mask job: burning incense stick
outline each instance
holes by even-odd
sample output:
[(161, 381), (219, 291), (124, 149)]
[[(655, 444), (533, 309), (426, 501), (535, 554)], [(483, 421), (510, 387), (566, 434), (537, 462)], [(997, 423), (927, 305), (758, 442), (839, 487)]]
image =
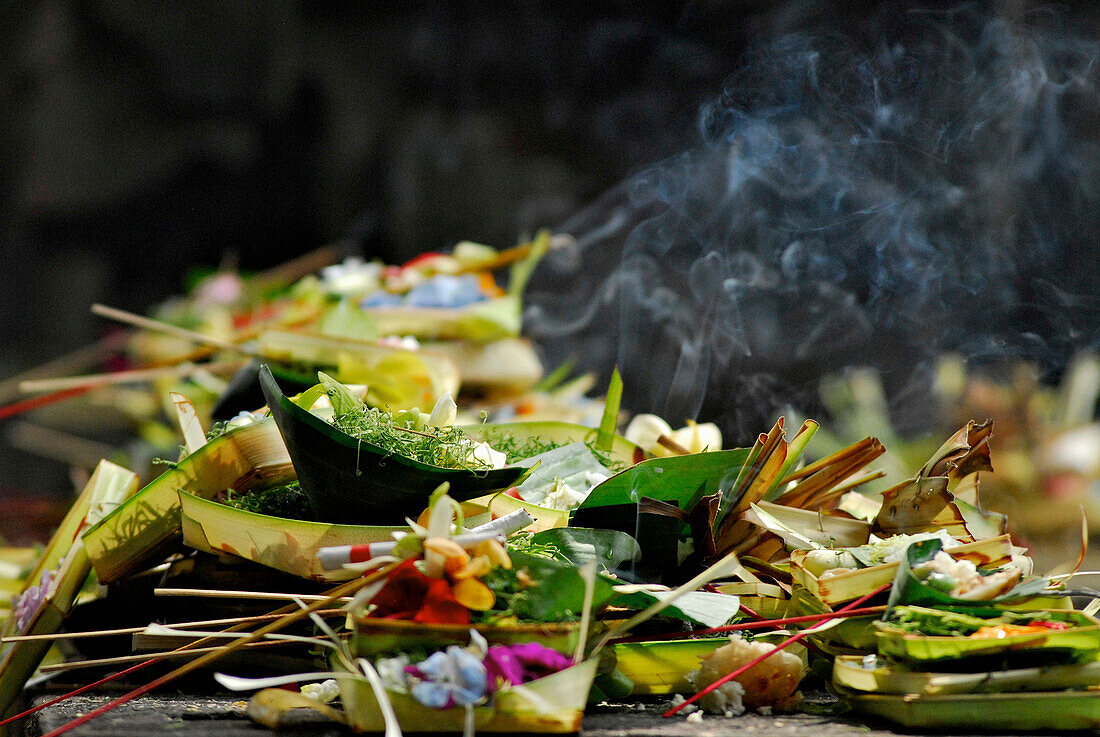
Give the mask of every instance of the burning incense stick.
[[(671, 717), (688, 705), (693, 703), (703, 696), (711, 692), (737, 677), (777, 652), (814, 633), (815, 628), (810, 628), (802, 631), (786, 639), (767, 652), (719, 679), (681, 703), (673, 707), (664, 713), (664, 717)], [(867, 601), (890, 588), (892, 584), (888, 583), (843, 607), (832, 614), (831, 619), (857, 608)]]

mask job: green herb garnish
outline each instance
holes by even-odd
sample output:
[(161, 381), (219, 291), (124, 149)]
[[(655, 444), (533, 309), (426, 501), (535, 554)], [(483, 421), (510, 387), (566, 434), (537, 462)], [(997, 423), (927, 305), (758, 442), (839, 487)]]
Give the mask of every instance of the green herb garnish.
[(287, 485), (239, 492), (231, 488), (227, 490), (220, 500), (224, 505), (255, 513), (290, 519), (313, 521), (313, 515), (307, 498), (297, 482)]

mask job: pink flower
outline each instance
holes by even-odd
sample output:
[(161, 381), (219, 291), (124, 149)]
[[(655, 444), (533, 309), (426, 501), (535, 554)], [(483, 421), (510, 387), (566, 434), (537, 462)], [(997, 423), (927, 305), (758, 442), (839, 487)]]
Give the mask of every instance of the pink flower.
[(573, 664), (570, 659), (552, 649), (535, 642), (528, 642), (511, 645), (495, 645), (488, 648), (484, 661), (489, 678), (489, 692), (496, 691), (500, 684), (523, 684), (569, 667)]

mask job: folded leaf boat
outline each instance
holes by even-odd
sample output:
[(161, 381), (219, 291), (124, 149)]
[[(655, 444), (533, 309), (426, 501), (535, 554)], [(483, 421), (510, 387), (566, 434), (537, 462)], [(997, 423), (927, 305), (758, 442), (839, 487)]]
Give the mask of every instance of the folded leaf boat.
[[(477, 733), (548, 733), (561, 734), (579, 732), (588, 696), (598, 663), (598, 658), (590, 658), (574, 666), (527, 683), (520, 689), (508, 689), (497, 692), (490, 703), (473, 707), (474, 726)], [(406, 732), (463, 733), (467, 718), (465, 708), (457, 706), (445, 709), (434, 709), (423, 705), (407, 694), (390, 691), (388, 696), (402, 730)], [(365, 680), (346, 677), (339, 679), (342, 699), (351, 729), (357, 732), (381, 733), (385, 731), (385, 722), (372, 689)]]
[(261, 370), (260, 379), (267, 401), (294, 465), (299, 482), (317, 518), (324, 521), (375, 525), (402, 524), (406, 517), (416, 517), (427, 506), (430, 493), (444, 482), (450, 483), (449, 495), (461, 502), (512, 486), (528, 469), (508, 468), (481, 471), (436, 467), (396, 455), (385, 449), (347, 434), (295, 404), (283, 394), (270, 371), (265, 367)]
[(294, 480), (294, 470), (274, 421), (264, 419), (248, 425), (234, 429), (212, 440), (149, 483), (125, 503), (88, 530), (83, 537), (85, 547), (101, 583), (112, 582), (153, 565), (178, 548), (181, 542), (180, 490), (209, 499), (229, 488), (242, 492), (261, 486), (285, 484)]
[(226, 553), (291, 574), (321, 582), (347, 581), (360, 573), (342, 569), (326, 570), (318, 555), (321, 547), (366, 544), (393, 540), (393, 532), (409, 531), (408, 526), (380, 526), (346, 525), (295, 520), (261, 514), (224, 505), (181, 490), (182, 528), (185, 544), (201, 551), (218, 554)]

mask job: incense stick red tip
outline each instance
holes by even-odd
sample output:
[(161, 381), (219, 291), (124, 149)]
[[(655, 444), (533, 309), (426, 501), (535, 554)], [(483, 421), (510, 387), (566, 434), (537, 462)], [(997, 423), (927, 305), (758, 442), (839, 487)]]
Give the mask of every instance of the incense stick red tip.
[(89, 392), (96, 387), (92, 386), (80, 386), (29, 399), (19, 401), (0, 408), (0, 420), (36, 409), (62, 400)]
[(114, 673), (96, 681), (80, 687), (74, 690), (0, 721), (0, 727), (34, 714), (43, 709), (82, 694), (92, 689), (110, 682), (157, 662), (155, 658), (134, 665), (124, 670)]
[[(685, 707), (737, 677), (777, 652), (781, 650), (811, 634), (811, 630), (805, 630), (788, 638), (772, 649), (712, 683), (702, 690), (679, 704), (671, 708), (662, 715), (667, 718), (673, 716)], [(890, 588), (891, 584), (885, 585), (839, 609), (833, 614), (841, 614), (847, 611), (858, 608), (862, 604), (877, 595)], [(44, 737), (52, 737), (48, 735)]]

